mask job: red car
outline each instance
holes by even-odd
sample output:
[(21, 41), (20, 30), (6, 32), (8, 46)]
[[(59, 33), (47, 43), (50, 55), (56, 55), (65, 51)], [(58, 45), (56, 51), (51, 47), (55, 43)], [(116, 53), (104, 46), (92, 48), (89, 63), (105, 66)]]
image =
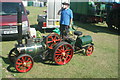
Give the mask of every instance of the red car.
[(2, 10), (0, 10), (0, 20), (1, 18), (0, 25), (0, 30), (1, 34), (0, 32), (0, 37), (4, 37), (2, 38), (7, 37), (17, 37), (18, 33), (17, 35), (18, 32), (17, 27), (17, 7), (21, 7), (22, 9), (22, 35), (24, 36), (28, 36), (29, 34), (29, 27), (30, 29), (29, 22), (27, 16), (29, 13), (30, 12), (26, 10), (21, 0), (0, 0), (0, 5), (2, 5)]

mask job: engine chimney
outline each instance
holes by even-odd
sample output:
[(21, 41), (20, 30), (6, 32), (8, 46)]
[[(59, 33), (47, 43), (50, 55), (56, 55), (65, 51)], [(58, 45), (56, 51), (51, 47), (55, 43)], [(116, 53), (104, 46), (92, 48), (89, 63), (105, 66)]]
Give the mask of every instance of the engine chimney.
[[(22, 10), (20, 6), (17, 8), (17, 23), (18, 27), (17, 25), (18, 33), (18, 45), (21, 46), (22, 44)], [(21, 5), (20, 3), (19, 5)]]

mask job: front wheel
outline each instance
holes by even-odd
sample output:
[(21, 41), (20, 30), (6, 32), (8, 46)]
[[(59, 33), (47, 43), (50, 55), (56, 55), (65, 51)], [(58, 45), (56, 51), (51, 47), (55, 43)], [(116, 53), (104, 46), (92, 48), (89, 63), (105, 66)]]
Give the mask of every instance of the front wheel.
[(92, 55), (94, 49), (93, 45), (91, 45), (87, 47), (85, 51), (86, 56), (88, 56)]
[(53, 49), (54, 45), (55, 45), (60, 42), (61, 42), (61, 40), (60, 35), (59, 35), (55, 33), (48, 35), (46, 39), (46, 45), (49, 49)]
[(24, 73), (30, 71), (33, 66), (34, 61), (33, 60), (33, 59), (30, 55), (26, 54), (22, 54), (19, 56), (18, 57), (15, 62), (15, 67), (18, 72)]

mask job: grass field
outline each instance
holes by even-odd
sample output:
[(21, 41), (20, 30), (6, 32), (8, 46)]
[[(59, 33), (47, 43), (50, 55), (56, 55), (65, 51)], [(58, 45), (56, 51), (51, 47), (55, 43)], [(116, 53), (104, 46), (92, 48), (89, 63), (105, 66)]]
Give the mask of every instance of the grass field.
[[(44, 64), (40, 62), (35, 62), (33, 67), (30, 72), (24, 73), (18, 73), (14, 72), (14, 67), (10, 65), (9, 64), (8, 55), (9, 51), (13, 48), (15, 43), (18, 43), (15, 41), (5, 41), (1, 42), (2, 44), (2, 55), (0, 56), (4, 57), (2, 59), (2, 77), (5, 78), (117, 78), (118, 76), (118, 36), (116, 33), (109, 31), (105, 24), (80, 24), (79, 22), (75, 22), (75, 24), (78, 26), (77, 30), (82, 31), (84, 35), (88, 34), (92, 36), (93, 40), (95, 45), (94, 44), (95, 49), (93, 55), (89, 56), (84, 56), (76, 54), (74, 55), (72, 59), (68, 64), (61, 66)], [(28, 8), (26, 9), (30, 11), (30, 15), (27, 17), (29, 17), (30, 25), (36, 25), (37, 23), (36, 21), (38, 13), (39, 14), (43, 14), (43, 12), (42, 11), (46, 8), (31, 7), (27, 7)]]
[[(0, 57), (0, 80), (2, 77), (2, 59)], [(2, 43), (0, 43), (0, 55), (2, 55)], [(1, 42), (1, 37), (0, 40)]]

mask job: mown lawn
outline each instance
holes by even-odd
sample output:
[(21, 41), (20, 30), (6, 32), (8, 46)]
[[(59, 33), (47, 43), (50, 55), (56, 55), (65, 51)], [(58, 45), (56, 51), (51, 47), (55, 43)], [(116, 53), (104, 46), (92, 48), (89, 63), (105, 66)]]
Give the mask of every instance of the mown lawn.
[(37, 7), (25, 7), (27, 8), (25, 9), (30, 11), (30, 15), (28, 15), (30, 25), (36, 25), (37, 23), (37, 17), (39, 14), (44, 15), (46, 14), (44, 12), (42, 12), (48, 8), (45, 7), (41, 7), (43, 8)]
[[(2, 55), (0, 56), (4, 57), (2, 59), (2, 77), (5, 78), (43, 78), (117, 78), (118, 76), (118, 35), (113, 32), (109, 31), (105, 24), (82, 24), (78, 22), (76, 22), (74, 23), (78, 26), (77, 30), (82, 31), (84, 35), (88, 34), (92, 36), (93, 40), (95, 45), (94, 44), (95, 49), (93, 55), (89, 56), (86, 56), (75, 54), (72, 59), (68, 64), (60, 66), (54, 65), (44, 64), (38, 61), (39, 62), (35, 62), (33, 67), (30, 72), (24, 73), (17, 73), (11, 70), (14, 70), (14, 67), (10, 66), (9, 63), (8, 57), (7, 57), (9, 52), (14, 46), (14, 44), (18, 42), (14, 41), (5, 41), (1, 42), (2, 44)], [(42, 11), (46, 8), (32, 7), (27, 7), (28, 8), (26, 9), (30, 11), (29, 20), (31, 25), (33, 25), (37, 24), (37, 21), (36, 21), (38, 13), (39, 14), (44, 14)], [(39, 56), (38, 57), (39, 59)]]
[(0, 58), (0, 80), (2, 77), (2, 60)]

